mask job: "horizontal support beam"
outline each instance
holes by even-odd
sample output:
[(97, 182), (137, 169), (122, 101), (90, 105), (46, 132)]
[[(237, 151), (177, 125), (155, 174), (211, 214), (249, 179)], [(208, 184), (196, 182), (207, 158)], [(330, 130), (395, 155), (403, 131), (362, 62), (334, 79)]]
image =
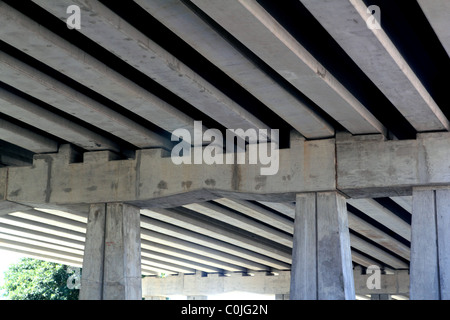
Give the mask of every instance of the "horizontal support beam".
[[(225, 276), (218, 274), (208, 274), (205, 276), (199, 273), (195, 274), (181, 274), (163, 278), (153, 277), (144, 277), (142, 289), (144, 297), (153, 296), (184, 295), (209, 295), (235, 291), (241, 291), (262, 294), (288, 294), (290, 289), (290, 271), (279, 271), (274, 274), (265, 272), (243, 273), (230, 273)], [(356, 294), (364, 295), (367, 294), (398, 294), (400, 295), (409, 293), (409, 276), (408, 271), (401, 270), (391, 274), (379, 274), (379, 288), (369, 289), (367, 283), (373, 280), (368, 278), (375, 274), (362, 274), (359, 268), (353, 271)]]
[(41, 204), (46, 203), (71, 204), (121, 201), (131, 203), (142, 208), (159, 207), (172, 207), (234, 195), (241, 198), (260, 200), (271, 200), (270, 194), (277, 195), (271, 199), (276, 200), (281, 197), (289, 201), (293, 200), (296, 193), (335, 190), (335, 164), (334, 139), (307, 141), (296, 136), (291, 138), (291, 148), (276, 150), (279, 155), (279, 171), (273, 175), (261, 175), (260, 169), (268, 167), (262, 164), (249, 164), (249, 155), (247, 150), (245, 164), (185, 164), (175, 165), (167, 153), (160, 149), (137, 150), (135, 159), (115, 160), (109, 156), (107, 151), (96, 153), (85, 153), (83, 162), (71, 163), (75, 152), (67, 145), (63, 145), (57, 154), (35, 155), (32, 167), (14, 168), (1, 168), (0, 172), (5, 170), (9, 171), (7, 183), (8, 189), (7, 199), (21, 203)]
[(450, 181), (450, 168), (447, 163), (450, 156), (449, 146), (450, 142), (450, 133), (446, 132), (439, 133), (428, 133), (418, 134), (416, 140), (396, 140), (386, 141), (380, 135), (370, 136), (351, 136), (347, 134), (339, 134), (336, 141), (337, 173), (337, 188), (347, 195), (353, 198), (368, 198), (412, 195), (412, 187), (425, 186), (437, 186), (448, 185)]
[[(245, 164), (185, 164), (175, 165), (168, 153), (161, 149), (138, 150), (134, 159), (118, 160), (107, 151), (90, 152), (84, 153), (84, 162), (73, 162), (77, 157), (74, 150), (68, 145), (63, 145), (56, 154), (35, 155), (32, 167), (6, 167), (0, 169), (0, 199), (32, 206), (53, 204), (64, 205), (104, 202), (127, 202), (142, 208), (169, 208), (226, 197), (234, 199), (264, 201), (267, 207), (268, 201), (279, 202), (293, 202), (297, 193), (330, 191), (337, 190), (352, 198), (372, 198), (411, 195), (413, 187), (431, 186), (436, 187), (450, 184), (450, 169), (446, 163), (450, 156), (450, 132), (418, 134), (415, 140), (386, 140), (380, 135), (352, 136), (348, 134), (340, 134), (334, 139), (308, 141), (292, 134), (290, 148), (278, 150), (279, 170), (275, 175), (261, 175), (260, 169), (268, 166), (261, 164), (249, 164), (249, 150), (246, 151)], [(397, 232), (409, 240), (409, 229), (405, 224)], [(246, 203), (242, 202), (221, 204), (232, 208)], [(247, 208), (249, 213), (256, 208)]]

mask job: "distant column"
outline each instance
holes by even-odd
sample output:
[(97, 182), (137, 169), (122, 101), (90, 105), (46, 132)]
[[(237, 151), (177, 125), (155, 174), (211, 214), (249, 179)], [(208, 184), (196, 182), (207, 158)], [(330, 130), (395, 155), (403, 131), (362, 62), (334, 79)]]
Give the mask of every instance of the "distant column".
[(450, 300), (450, 188), (435, 189), (415, 188), (413, 192), (412, 226), (411, 249), (410, 272), (410, 298), (414, 300)]
[(142, 300), (141, 279), (140, 209), (123, 203), (110, 203), (108, 204), (91, 204), (88, 220), (82, 274), (80, 300)]
[(298, 194), (296, 198), (296, 208), (294, 228), (294, 236), (293, 257), (291, 273), (290, 300), (316, 300), (355, 299), (354, 287), (347, 214), (345, 197), (336, 192), (321, 192), (315, 193)]

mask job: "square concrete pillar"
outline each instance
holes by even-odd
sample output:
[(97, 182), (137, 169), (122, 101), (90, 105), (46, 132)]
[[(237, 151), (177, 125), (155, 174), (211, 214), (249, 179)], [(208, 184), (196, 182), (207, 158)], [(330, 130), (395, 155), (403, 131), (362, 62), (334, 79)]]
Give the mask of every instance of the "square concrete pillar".
[(450, 188), (435, 189), (415, 188), (413, 192), (412, 224), (411, 243), (410, 278), (410, 298), (414, 300), (446, 300), (450, 299)]
[(323, 192), (319, 193), (309, 193), (297, 195), (294, 228), (293, 258), (291, 272), (290, 300), (335, 300), (344, 299), (348, 300), (355, 299), (355, 294), (352, 268), (348, 222), (345, 197), (336, 192)]
[(88, 220), (82, 272), (80, 300), (141, 300), (142, 296), (141, 281), (141, 255), (140, 232), (140, 213), (139, 208), (130, 205), (119, 203), (111, 203), (107, 204), (91, 204)]

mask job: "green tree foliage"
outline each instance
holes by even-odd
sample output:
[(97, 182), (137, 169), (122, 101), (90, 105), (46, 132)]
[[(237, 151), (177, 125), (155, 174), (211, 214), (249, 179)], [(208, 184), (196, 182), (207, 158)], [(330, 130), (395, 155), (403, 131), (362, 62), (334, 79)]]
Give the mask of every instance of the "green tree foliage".
[(3, 289), (7, 290), (5, 296), (12, 300), (78, 300), (79, 289), (69, 289), (67, 285), (68, 279), (74, 273), (67, 273), (68, 267), (64, 265), (30, 258), (23, 258), (17, 263), (11, 265), (5, 273)]

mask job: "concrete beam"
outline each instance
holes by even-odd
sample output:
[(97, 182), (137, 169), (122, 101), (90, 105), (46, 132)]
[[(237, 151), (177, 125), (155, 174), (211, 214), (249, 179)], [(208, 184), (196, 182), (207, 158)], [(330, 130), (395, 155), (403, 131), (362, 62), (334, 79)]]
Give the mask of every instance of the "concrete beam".
[(411, 241), (411, 227), (408, 223), (380, 204), (372, 199), (349, 199), (347, 203), (354, 207), (363, 212), (370, 217), (376, 221), (384, 225), (401, 236), (406, 240)]
[(446, 163), (450, 156), (449, 146), (450, 142), (450, 133), (437, 133), (418, 134), (416, 140), (398, 140), (386, 141), (381, 137), (373, 136), (351, 137), (347, 135), (340, 135), (337, 139), (336, 146), (337, 156), (337, 188), (352, 198), (369, 198), (412, 195), (412, 187), (448, 185), (450, 181), (450, 169)]
[(349, 131), (355, 134), (382, 133), (386, 130), (381, 123), (318, 61), (287, 31), (255, 1), (244, 1), (236, 0), (224, 2), (220, 0), (190, 0), (197, 6), (234, 36), (288, 81), (330, 115)]
[(52, 153), (57, 152), (58, 148), (58, 143), (48, 138), (44, 137), (29, 130), (14, 124), (0, 118), (0, 135), (1, 139), (8, 142), (34, 152), (37, 153)]
[(17, 227), (27, 232), (34, 231), (41, 232), (47, 234), (69, 239), (85, 243), (85, 234), (83, 233), (47, 224), (40, 222), (33, 221), (26, 219), (8, 215), (0, 217), (0, 223), (8, 226), (9, 229), (12, 226)]
[[(204, 246), (164, 234), (148, 230), (149, 229), (141, 228), (141, 238), (152, 242), (152, 250), (165, 253), (166, 252), (172, 256), (187, 258), (193, 261), (202, 263), (229, 271), (244, 271), (248, 268), (251, 269), (264, 270), (265, 266), (250, 261), (237, 256), (232, 255)], [(144, 222), (143, 226), (151, 227), (150, 225)]]
[[(154, 277), (146, 277), (142, 279), (143, 293), (144, 297), (156, 296), (181, 295), (210, 295), (236, 291), (240, 291), (261, 294), (289, 294), (291, 273), (290, 271), (279, 271), (276, 275), (265, 273), (267, 272), (255, 272), (252, 277), (242, 273), (231, 273), (226, 276), (222, 276), (218, 274), (208, 274), (202, 277), (199, 273), (195, 274), (181, 274), (170, 276), (164, 278)], [(367, 285), (367, 280), (372, 274), (363, 274), (360, 269), (354, 269), (353, 274), (356, 294), (360, 295), (373, 294), (409, 295), (409, 278), (408, 271), (404, 270), (398, 271), (394, 274), (380, 274), (380, 289), (369, 289)]]
[(184, 128), (193, 132), (193, 119), (114, 70), (62, 38), (41, 26), (26, 16), (4, 3), (0, 3), (0, 27), (2, 31), (0, 39), (80, 83), (115, 102), (164, 129), (170, 132), (178, 128)]
[(71, 164), (71, 148), (61, 147), (59, 153), (36, 156), (32, 167), (16, 168), (9, 168), (7, 197), (8, 201), (37, 204), (53, 203), (64, 204), (94, 203), (100, 201), (125, 201), (143, 208), (154, 207), (171, 207), (229, 196), (246, 199), (261, 200), (293, 201), (295, 192), (325, 191), (335, 189), (335, 151), (333, 139), (310, 141), (291, 139), (291, 149), (279, 149), (279, 170), (275, 175), (261, 176), (260, 169), (265, 166), (261, 164), (236, 164), (208, 165), (186, 164), (176, 165), (159, 149), (137, 151), (135, 159), (109, 161), (107, 157), (101, 157), (95, 161), (87, 161)]
[(330, 137), (334, 135), (334, 129), (316, 114), (304, 103), (280, 86), (256, 65), (191, 10), (184, 3), (174, 0), (137, 0), (136, 2), (148, 12), (200, 53), (267, 106), (308, 139)]
[[(97, 1), (88, 0), (80, 7), (82, 15), (89, 16), (89, 19), (82, 19), (80, 32), (148, 76), (176, 94), (195, 107), (228, 128), (241, 128), (245, 130), (249, 128), (262, 129), (271, 129), (266, 124), (232, 100), (186, 65), (135, 28), (101, 3)], [(34, 0), (34, 2), (65, 22), (67, 18), (66, 8), (73, 3), (69, 0), (58, 1)]]
[[(291, 260), (291, 256), (285, 248), (279, 247), (258, 241), (236, 232), (228, 230), (216, 224), (190, 217), (182, 212), (177, 212), (172, 210), (160, 209), (149, 210), (143, 209), (141, 214), (191, 231), (232, 245), (242, 249), (254, 252), (253, 260), (259, 263), (265, 263), (277, 269), (286, 269)], [(262, 258), (263, 256), (272, 257), (269, 259)], [(246, 256), (241, 254), (242, 258)]]
[(51, 112), (31, 102), (0, 88), (0, 112), (13, 115), (15, 119), (28, 124), (36, 128), (44, 128), (49, 133), (71, 143), (87, 150), (103, 150), (108, 149), (114, 151), (120, 151), (120, 147), (113, 141), (89, 130), (84, 127)]
[(283, 216), (276, 214), (257, 205), (251, 202), (237, 199), (233, 199), (221, 198), (213, 201), (216, 202), (251, 217), (251, 218), (259, 220), (272, 226), (288, 233), (293, 234), (293, 224), (291, 220), (287, 219)]
[(432, 27), (441, 42), (447, 53), (450, 57), (450, 34), (448, 26), (448, 17), (450, 14), (450, 3), (445, 0), (425, 1), (427, 0), (417, 0), (420, 6)]
[(306, 7), (368, 77), (392, 103), (417, 131), (450, 130), (450, 123), (425, 87), (386, 33), (382, 28), (370, 30), (365, 23), (373, 15), (362, 0), (340, 0), (329, 3), (322, 1), (300, 0)]
[(292, 247), (292, 236), (288, 235), (273, 228), (262, 224), (226, 209), (210, 202), (206, 202), (202, 203), (195, 203), (182, 206), (191, 210), (212, 218), (254, 234), (261, 236), (288, 247)]
[(170, 148), (171, 144), (168, 140), (108, 107), (60, 82), (32, 67), (0, 51), (0, 71), (4, 76), (3, 81), (11, 86), (16, 88), (56, 108), (95, 126), (141, 148), (160, 147)]
[[(200, 254), (208, 253), (208, 256), (217, 259), (253, 270), (267, 270), (269, 266), (278, 269), (289, 269), (290, 265), (279, 261), (231, 244), (200, 234), (176, 226), (143, 216), (141, 219), (141, 225), (145, 228), (158, 232), (158, 238), (154, 238), (153, 241), (161, 241), (160, 238), (171, 241), (169, 245), (173, 246), (173, 238), (183, 239), (175, 244), (177, 248), (183, 248), (192, 252)], [(205, 248), (214, 249), (214, 251), (205, 251)], [(167, 239), (167, 235), (172, 238)]]
[(46, 254), (38, 253), (27, 250), (27, 248), (12, 247), (4, 246), (0, 245), (0, 250), (2, 251), (13, 252), (18, 253), (26, 257), (29, 257), (37, 259), (51, 262), (58, 263), (70, 266), (82, 268), (82, 262), (48, 255)]

